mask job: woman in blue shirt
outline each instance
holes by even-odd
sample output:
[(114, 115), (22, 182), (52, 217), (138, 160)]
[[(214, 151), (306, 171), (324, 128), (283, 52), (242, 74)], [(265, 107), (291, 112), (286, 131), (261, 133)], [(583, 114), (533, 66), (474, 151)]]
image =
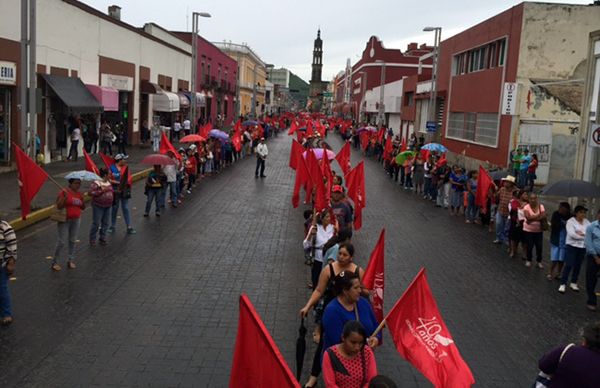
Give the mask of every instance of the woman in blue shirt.
[(327, 305), (322, 319), (323, 329), (323, 349), (327, 349), (332, 346), (341, 342), (341, 338), (344, 326), (346, 322), (354, 320), (359, 321), (364, 327), (368, 336), (368, 345), (375, 348), (379, 343), (381, 336), (381, 332), (375, 338), (372, 335), (378, 325), (371, 306), (368, 300), (361, 296), (362, 287), (358, 276), (353, 272), (344, 271), (338, 275), (338, 278), (335, 284), (335, 290), (337, 297)]

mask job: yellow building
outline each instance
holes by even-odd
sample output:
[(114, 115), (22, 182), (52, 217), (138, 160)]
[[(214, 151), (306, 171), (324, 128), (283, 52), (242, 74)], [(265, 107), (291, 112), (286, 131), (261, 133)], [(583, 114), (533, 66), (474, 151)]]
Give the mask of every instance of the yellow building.
[(238, 84), (239, 90), (236, 108), (239, 115), (253, 115), (257, 117), (265, 113), (265, 87), (267, 74), (266, 69), (266, 65), (256, 53), (251, 48), (244, 44), (238, 44), (227, 42), (215, 42), (214, 44), (221, 50), (238, 62)]

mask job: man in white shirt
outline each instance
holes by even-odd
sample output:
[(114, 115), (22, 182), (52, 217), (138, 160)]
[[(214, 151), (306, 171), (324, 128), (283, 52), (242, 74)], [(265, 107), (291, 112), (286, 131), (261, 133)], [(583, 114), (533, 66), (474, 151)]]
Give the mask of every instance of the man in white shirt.
[(173, 129), (174, 131), (173, 136), (173, 140), (177, 139), (179, 142), (180, 136), (180, 132), (182, 128), (182, 126), (178, 118), (176, 120), (173, 125)]
[(260, 170), (260, 177), (262, 178), (267, 177), (264, 175), (265, 165), (265, 161), (268, 154), (268, 150), (264, 137), (260, 139), (260, 142), (256, 148), (257, 162), (255, 172), (255, 178), (259, 178), (259, 168)]
[(190, 134), (191, 132), (191, 123), (189, 119), (187, 117), (183, 122), (183, 126), (184, 132), (186, 136)]
[(73, 130), (70, 136), (71, 143), (69, 153), (67, 160), (70, 160), (77, 161), (78, 157), (78, 146), (81, 136), (81, 131), (78, 124)]

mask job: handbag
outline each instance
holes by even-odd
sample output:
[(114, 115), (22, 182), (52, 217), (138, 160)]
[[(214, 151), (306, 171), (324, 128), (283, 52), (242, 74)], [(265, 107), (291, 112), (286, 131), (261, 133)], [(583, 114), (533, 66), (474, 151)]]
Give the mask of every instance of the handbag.
[(547, 217), (543, 217), (540, 221), (541, 229), (543, 231), (548, 231), (550, 226), (548, 221)]
[[(550, 387), (550, 384), (552, 376), (541, 371), (540, 371), (537, 376), (532, 388), (546, 388)], [(562, 352), (559, 359), (559, 365), (562, 360), (568, 349), (576, 345), (573, 343), (571, 343), (565, 347)]]
[(56, 222), (63, 223), (67, 221), (66, 207), (59, 209), (55, 205), (53, 210), (50, 216), (50, 219)]

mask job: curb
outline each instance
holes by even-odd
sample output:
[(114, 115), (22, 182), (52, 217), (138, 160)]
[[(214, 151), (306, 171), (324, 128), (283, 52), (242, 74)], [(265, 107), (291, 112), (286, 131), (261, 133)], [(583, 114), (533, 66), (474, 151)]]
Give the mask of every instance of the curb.
[[(55, 207), (53, 204), (49, 206), (44, 208), (36, 211), (28, 215), (26, 221), (21, 218), (16, 219), (8, 222), (16, 232), (27, 227), (49, 218)], [(147, 177), (152, 170), (151, 168), (137, 172), (132, 175), (132, 181), (135, 182), (143, 179)], [(84, 201), (88, 202), (90, 198), (86, 196)]]

